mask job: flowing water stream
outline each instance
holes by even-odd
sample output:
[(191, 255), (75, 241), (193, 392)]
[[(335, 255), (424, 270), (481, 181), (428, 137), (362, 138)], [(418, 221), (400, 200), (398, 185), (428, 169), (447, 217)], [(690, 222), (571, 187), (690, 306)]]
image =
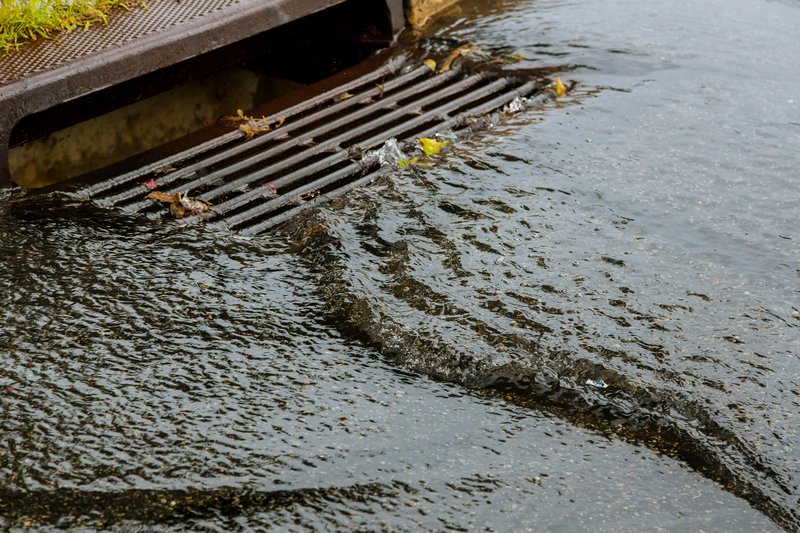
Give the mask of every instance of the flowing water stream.
[(550, 68), (578, 86), (559, 102), (525, 112), (435, 157), (294, 221), (268, 237), (250, 239), (175, 222), (162, 225), (83, 204), (59, 194), (0, 193), (0, 527), (227, 530), (273, 526), (283, 529), (621, 530), (796, 531), (800, 526), (800, 186), (800, 3), (793, 0), (642, 1), (638, 0), (463, 0), (460, 8), (425, 30), (421, 43), (434, 51), (470, 42), (493, 54), (519, 54), (522, 67)]

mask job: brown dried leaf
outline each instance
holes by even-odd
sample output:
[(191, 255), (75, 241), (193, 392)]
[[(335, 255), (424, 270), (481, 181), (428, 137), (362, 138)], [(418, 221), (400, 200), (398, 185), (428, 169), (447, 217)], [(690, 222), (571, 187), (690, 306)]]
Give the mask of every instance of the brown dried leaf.
[(280, 117), (274, 126), (269, 125), (269, 119), (265, 116), (257, 117), (246, 115), (241, 109), (237, 109), (237, 114), (234, 116), (227, 116), (222, 119), (234, 123), (238, 123), (238, 129), (244, 133), (248, 140), (259, 134), (265, 133), (282, 126), (286, 120), (285, 116)]
[(448, 57), (443, 60), (439, 72), (441, 73), (446, 72), (450, 70), (454, 61), (461, 56), (466, 54), (474, 50), (475, 46), (471, 44), (467, 44), (459, 47), (449, 54)]
[(169, 194), (159, 191), (153, 191), (146, 195), (145, 199), (150, 199), (163, 202), (171, 203), (180, 199), (180, 193)]
[(208, 202), (200, 199), (187, 197), (178, 192), (172, 194), (168, 194), (158, 191), (153, 191), (146, 196), (146, 198), (158, 201), (169, 203), (169, 209), (171, 214), (177, 219), (192, 215), (198, 215), (210, 211), (212, 205)]
[(246, 122), (248, 123), (240, 124), (238, 129), (243, 132), (246, 136), (248, 140), (253, 138), (257, 134), (265, 133), (271, 130), (270, 126), (267, 122), (251, 121)]

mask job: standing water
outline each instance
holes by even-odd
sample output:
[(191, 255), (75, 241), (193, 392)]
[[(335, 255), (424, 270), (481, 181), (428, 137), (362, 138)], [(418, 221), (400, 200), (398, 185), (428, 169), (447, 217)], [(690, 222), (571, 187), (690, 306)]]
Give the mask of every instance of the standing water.
[(256, 527), (353, 529), (712, 530), (800, 529), (800, 242), (797, 174), (800, 158), (800, 5), (794, 0), (659, 1), (651, 0), (463, 0), (460, 9), (426, 30), (422, 43), (433, 51), (471, 42), (487, 52), (522, 57), (521, 67), (551, 68), (578, 88), (555, 104), (519, 114), (490, 132), (295, 221), (270, 237), (249, 239), (99, 210), (59, 195), (4, 193), (0, 201), (0, 527), (225, 530)]

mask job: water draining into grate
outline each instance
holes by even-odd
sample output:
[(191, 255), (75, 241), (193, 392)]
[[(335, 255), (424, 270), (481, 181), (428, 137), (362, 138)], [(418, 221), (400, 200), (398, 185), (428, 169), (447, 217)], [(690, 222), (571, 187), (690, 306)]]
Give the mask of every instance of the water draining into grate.
[(292, 217), (302, 210), (330, 200), (376, 179), (388, 171), (376, 155), (367, 153), (394, 137), (402, 145), (418, 137), (432, 136), (438, 132), (468, 129), (472, 120), (502, 108), (516, 99), (533, 97), (548, 98), (544, 81), (535, 77), (484, 69), (456, 69), (437, 74), (427, 66), (409, 67), (395, 61), (266, 118), (268, 123), (282, 125), (252, 139), (238, 129), (122, 174), (79, 189), (77, 194), (101, 205), (135, 213), (157, 214), (165, 212), (162, 205), (145, 198), (154, 187), (168, 194), (179, 192), (208, 202), (213, 206), (207, 217), (215, 223), (246, 234), (258, 234)]

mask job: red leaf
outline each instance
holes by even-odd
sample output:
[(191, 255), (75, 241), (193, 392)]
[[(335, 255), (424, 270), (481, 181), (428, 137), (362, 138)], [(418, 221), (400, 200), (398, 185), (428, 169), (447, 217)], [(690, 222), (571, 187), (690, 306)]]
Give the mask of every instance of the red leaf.
[(272, 192), (273, 195), (277, 195), (278, 193), (277, 187), (271, 183), (267, 183), (263, 185)]
[(14, 392), (14, 388), (11, 386), (7, 386), (6, 389), (7, 392)]
[(159, 185), (158, 184), (156, 180), (152, 178), (151, 178), (141, 183), (147, 188), (152, 191), (157, 189)]

